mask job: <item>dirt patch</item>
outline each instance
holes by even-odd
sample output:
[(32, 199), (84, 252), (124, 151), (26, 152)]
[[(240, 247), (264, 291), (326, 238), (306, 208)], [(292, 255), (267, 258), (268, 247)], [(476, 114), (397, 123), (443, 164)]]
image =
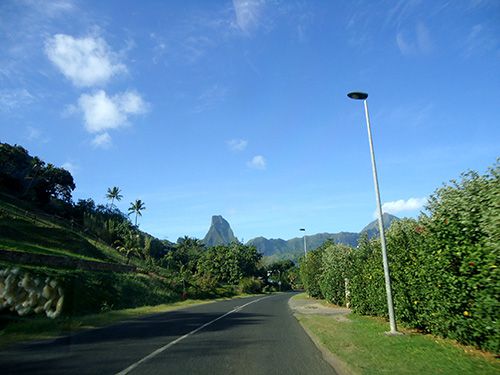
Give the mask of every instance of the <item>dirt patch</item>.
[(339, 321), (347, 322), (351, 321), (345, 316), (351, 312), (351, 310), (346, 308), (330, 305), (326, 305), (313, 299), (307, 298), (291, 298), (288, 303), (293, 313), (308, 315), (312, 314), (317, 315), (324, 315), (331, 316), (335, 319)]

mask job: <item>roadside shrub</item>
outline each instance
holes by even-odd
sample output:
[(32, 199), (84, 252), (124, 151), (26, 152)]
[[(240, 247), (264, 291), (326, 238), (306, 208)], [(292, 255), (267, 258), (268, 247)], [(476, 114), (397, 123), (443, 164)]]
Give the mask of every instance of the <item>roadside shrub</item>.
[[(461, 182), (454, 181), (438, 190), (428, 199), (427, 214), (422, 214), (418, 220), (406, 219), (394, 222), (386, 234), (396, 320), (428, 332), (455, 339), (462, 343), (498, 353), (500, 348), (500, 164), (498, 161), (483, 177), (472, 171), (462, 175)], [(336, 303), (342, 302), (342, 278), (348, 277), (351, 308), (357, 313), (369, 315), (387, 316), (387, 304), (380, 243), (377, 239), (368, 240), (366, 236), (360, 239), (358, 247), (344, 253), (334, 246), (323, 248), (323, 254), (311, 252), (301, 265), (301, 273), (306, 289), (311, 296), (322, 297)]]
[(319, 277), (321, 272), (322, 258), (322, 254), (323, 248), (321, 247), (315, 250), (307, 252), (307, 255), (301, 259), (300, 266), (300, 273), (303, 285), (306, 292), (312, 297), (319, 298), (323, 298), (323, 297), (319, 283)]
[(127, 274), (81, 271), (73, 271), (64, 275), (60, 279), (65, 291), (65, 305), (62, 312), (66, 315), (78, 315), (99, 312), (104, 305), (111, 306), (115, 309), (127, 308), (165, 303), (178, 299), (178, 293), (169, 288), (167, 283), (159, 279), (144, 275), (138, 274)]
[(429, 304), (430, 296), (436, 294), (436, 288), (439, 283), (435, 279), (432, 269), (433, 260), (429, 261), (429, 256), (424, 227), (414, 219), (402, 219), (393, 223), (386, 234), (387, 250), (390, 269), (394, 305), (398, 321), (403, 322), (417, 328), (425, 329), (429, 313)]
[(349, 246), (334, 244), (330, 244), (323, 250), (322, 259), (321, 271), (319, 279), (319, 284), (322, 294), (327, 301), (342, 306), (346, 305), (346, 299), (345, 280), (347, 277), (348, 261), (351, 250)]
[(472, 344), (496, 352), (500, 352), (500, 272), (498, 267), (500, 258), (500, 164), (498, 160), (485, 176), (481, 176), (474, 172), (463, 173), (461, 182), (452, 181), (451, 185), (442, 187), (429, 199), (428, 210), (431, 216), (422, 219), (428, 238), (428, 268), (433, 274), (437, 287), (430, 296), (431, 307), (436, 307), (426, 323), (429, 330), (458, 340), (466, 344)]
[(256, 293), (260, 293), (262, 292), (263, 284), (262, 280), (259, 279), (254, 277), (246, 277), (242, 279), (241, 279), (238, 286), (238, 289), (240, 293), (250, 293), (248, 294)]
[(387, 316), (386, 298), (382, 262), (380, 242), (377, 240), (370, 240), (364, 235), (360, 240), (357, 248), (352, 251), (349, 264), (350, 266), (347, 273), (347, 277), (349, 281), (350, 299), (350, 304), (353, 311), (360, 314), (371, 315)]

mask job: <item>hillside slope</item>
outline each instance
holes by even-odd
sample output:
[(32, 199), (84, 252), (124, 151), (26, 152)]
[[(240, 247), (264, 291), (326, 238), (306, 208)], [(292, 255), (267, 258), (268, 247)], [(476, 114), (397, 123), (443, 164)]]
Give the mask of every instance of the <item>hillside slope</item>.
[(82, 232), (75, 228), (70, 228), (72, 224), (33, 209), (25, 203), (10, 199), (2, 195), (0, 199), (0, 248), (6, 250), (70, 257), (87, 260), (101, 261), (126, 264), (126, 258), (114, 249)]

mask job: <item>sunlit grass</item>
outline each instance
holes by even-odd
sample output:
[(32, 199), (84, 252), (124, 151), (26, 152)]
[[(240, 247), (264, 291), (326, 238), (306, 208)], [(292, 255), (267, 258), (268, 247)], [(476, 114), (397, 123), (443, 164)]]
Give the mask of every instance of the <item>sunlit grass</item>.
[(121, 263), (125, 263), (126, 259), (114, 249), (89, 237), (83, 233), (78, 231), (51, 221), (34, 214), (29, 208), (22, 209), (0, 199), (0, 230), (2, 234), (0, 241), (0, 248), (7, 250), (21, 251), (31, 253), (64, 256), (86, 260), (101, 261), (117, 261)]
[(353, 314), (348, 315), (349, 321), (340, 321), (331, 316), (307, 315), (297, 314), (299, 321), (317, 337), (324, 347), (346, 364), (354, 373), (367, 374), (500, 374), (500, 362), (492, 355), (467, 347), (461, 346), (452, 341), (408, 331), (400, 336), (387, 336), (388, 324), (383, 319), (361, 316)]

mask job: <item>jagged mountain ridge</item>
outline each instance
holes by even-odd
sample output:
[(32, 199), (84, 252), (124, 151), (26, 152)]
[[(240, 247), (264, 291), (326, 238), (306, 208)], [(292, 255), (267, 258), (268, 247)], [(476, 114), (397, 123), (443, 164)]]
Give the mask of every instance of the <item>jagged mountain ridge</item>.
[[(353, 247), (357, 246), (360, 236), (365, 233), (371, 238), (379, 234), (378, 225), (378, 220), (376, 219), (363, 228), (361, 232), (357, 233), (353, 232), (325, 233), (320, 233), (311, 235), (307, 235), (306, 239), (307, 243), (307, 249), (312, 250), (316, 249), (328, 240), (332, 240), (333, 242), (348, 245)], [(247, 245), (255, 246), (264, 256), (269, 256), (277, 254), (293, 253), (303, 251), (303, 237), (296, 237), (288, 240), (278, 239), (267, 239), (264, 237), (258, 237), (248, 241)], [(399, 218), (391, 214), (383, 213), (384, 228), (387, 230), (394, 220), (399, 220)]]
[[(367, 233), (369, 238), (371, 238), (379, 234), (379, 228), (378, 219), (376, 219), (370, 223), (362, 229), (360, 233)], [(388, 229), (394, 220), (399, 220), (399, 218), (393, 215), (387, 213), (383, 213), (383, 217), (384, 229)]]
[[(339, 243), (355, 247), (361, 235), (365, 233), (371, 238), (378, 235), (378, 220), (376, 219), (363, 228), (360, 233), (350, 232), (328, 233), (319, 233), (311, 235), (307, 235), (307, 249), (312, 250), (316, 249), (328, 240)], [(247, 245), (255, 246), (264, 256), (269, 256), (277, 254), (296, 253), (303, 251), (303, 237), (296, 237), (288, 240), (280, 239), (268, 239), (264, 237), (257, 237), (248, 241)], [(238, 242), (228, 222), (221, 215), (213, 215), (212, 222), (209, 230), (202, 242), (208, 247), (212, 246), (228, 244), (232, 242)], [(389, 228), (393, 221), (400, 219), (392, 214), (383, 213), (384, 229)]]
[(233, 232), (228, 222), (220, 215), (213, 215), (212, 218), (211, 225), (206, 235), (202, 241), (207, 247), (215, 246), (220, 245), (226, 245), (238, 241)]

